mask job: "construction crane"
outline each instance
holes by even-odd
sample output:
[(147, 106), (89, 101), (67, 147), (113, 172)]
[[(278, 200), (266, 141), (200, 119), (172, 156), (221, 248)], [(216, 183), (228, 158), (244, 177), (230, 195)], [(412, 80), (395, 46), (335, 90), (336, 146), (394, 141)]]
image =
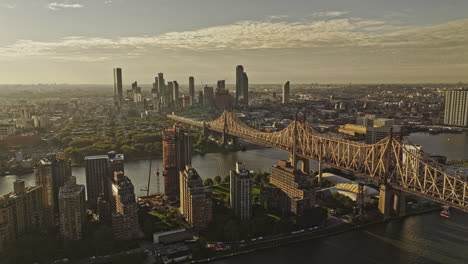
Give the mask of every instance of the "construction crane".
[(146, 192), (146, 196), (149, 197), (150, 188), (151, 176), (152, 163), (152, 159), (150, 159), (149, 173), (148, 176), (147, 188), (146, 189), (142, 189), (139, 191), (144, 191)]

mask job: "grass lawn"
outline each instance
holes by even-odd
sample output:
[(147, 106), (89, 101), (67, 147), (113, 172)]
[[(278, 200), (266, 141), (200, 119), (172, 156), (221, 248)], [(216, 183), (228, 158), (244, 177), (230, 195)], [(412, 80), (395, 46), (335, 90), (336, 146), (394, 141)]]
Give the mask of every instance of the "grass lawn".
[(459, 167), (468, 167), (468, 163), (466, 163), (457, 165), (455, 166)]
[(173, 228), (178, 227), (172, 223), (168, 221), (166, 216), (155, 212), (150, 212), (148, 213), (151, 217), (152, 215), (153, 227), (157, 230), (161, 230), (161, 231), (173, 229)]
[(220, 183), (222, 184), (217, 184), (209, 187), (213, 192), (214, 193), (229, 195), (230, 195), (230, 190), (229, 183)]

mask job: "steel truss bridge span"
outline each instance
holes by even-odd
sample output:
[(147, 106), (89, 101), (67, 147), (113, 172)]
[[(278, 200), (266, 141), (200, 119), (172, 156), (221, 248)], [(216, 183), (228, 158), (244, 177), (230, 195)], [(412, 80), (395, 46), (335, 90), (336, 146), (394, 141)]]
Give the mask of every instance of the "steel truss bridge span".
[(353, 172), (358, 176), (373, 182), (389, 185), (393, 188), (468, 212), (468, 182), (455, 175), (449, 175), (441, 165), (436, 162), (426, 158), (423, 152), (418, 150), (412, 145), (390, 136), (375, 144), (365, 144), (344, 139), (321, 135), (313, 130), (305, 120), (300, 121), (296, 118), (289, 126), (279, 132), (271, 133), (261, 132), (247, 125), (240, 120), (235, 112), (225, 110), (218, 119), (207, 122), (197, 121), (174, 115), (168, 115), (169, 119), (217, 132), (223, 134), (223, 139), (228, 135), (244, 139), (259, 145), (272, 147), (288, 152), (293, 156), (309, 160), (320, 161), (332, 167)]

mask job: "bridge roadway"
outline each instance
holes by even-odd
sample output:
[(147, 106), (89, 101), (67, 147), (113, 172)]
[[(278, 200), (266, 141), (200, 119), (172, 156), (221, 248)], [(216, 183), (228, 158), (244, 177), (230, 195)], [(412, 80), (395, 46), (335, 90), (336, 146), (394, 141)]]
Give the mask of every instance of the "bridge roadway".
[(224, 140), (228, 135), (248, 140), (256, 144), (276, 148), (290, 153), (295, 167), (299, 160), (314, 160), (342, 170), (352, 171), (355, 175), (385, 186), (387, 190), (399, 190), (406, 193), (410, 193), (424, 198), (468, 212), (468, 182), (456, 175), (449, 175), (442, 165), (428, 158), (412, 144), (393, 137), (388, 137), (375, 144), (366, 144), (322, 135), (314, 131), (306, 121), (295, 120), (287, 127), (279, 132), (271, 133), (261, 132), (248, 126), (240, 120), (235, 112), (225, 111), (218, 119), (207, 122), (197, 121), (174, 115), (166, 116), (173, 120), (217, 132), (222, 134)]

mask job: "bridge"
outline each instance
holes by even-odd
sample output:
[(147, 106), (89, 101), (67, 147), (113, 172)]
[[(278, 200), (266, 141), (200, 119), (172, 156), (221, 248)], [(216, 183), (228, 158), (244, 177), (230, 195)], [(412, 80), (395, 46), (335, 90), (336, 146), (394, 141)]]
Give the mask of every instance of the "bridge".
[(380, 185), (380, 193), (379, 208), (384, 215), (389, 215), (393, 204), (394, 209), (404, 204), (404, 197), (400, 192), (413, 194), (463, 211), (468, 212), (468, 183), (457, 175), (449, 175), (441, 164), (425, 157), (424, 153), (408, 142), (405, 142), (401, 139), (390, 136), (374, 144), (366, 144), (338, 138), (322, 135), (315, 131), (307, 121), (296, 118), (289, 126), (279, 132), (271, 133), (262, 132), (250, 127), (241, 121), (235, 112), (224, 111), (218, 119), (207, 122), (197, 121), (174, 115), (168, 115), (169, 119), (221, 133), (224, 142), (228, 135), (244, 139), (260, 145), (276, 148), (290, 153), (292, 165), (297, 166), (299, 161), (302, 161), (302, 171), (308, 171), (308, 160), (319, 161), (319, 167), (323, 163), (331, 167), (353, 172), (357, 176)]

